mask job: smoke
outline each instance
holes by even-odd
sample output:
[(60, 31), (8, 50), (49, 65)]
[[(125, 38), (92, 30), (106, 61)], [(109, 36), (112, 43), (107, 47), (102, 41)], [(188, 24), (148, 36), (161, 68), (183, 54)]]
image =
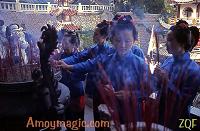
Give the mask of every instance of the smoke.
[(137, 5), (133, 7), (133, 13), (140, 19), (144, 19), (145, 17), (144, 12), (144, 8), (140, 6), (137, 6)]

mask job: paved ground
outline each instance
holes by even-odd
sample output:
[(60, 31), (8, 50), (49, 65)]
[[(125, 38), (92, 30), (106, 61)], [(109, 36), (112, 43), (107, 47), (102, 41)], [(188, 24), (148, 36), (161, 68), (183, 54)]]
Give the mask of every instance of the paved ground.
[[(94, 120), (93, 113), (92, 105), (93, 107), (92, 103), (92, 99), (90, 99), (86, 97), (86, 101), (85, 112), (85, 116), (84, 114), (85, 121), (89, 122), (87, 121), (93, 121)], [(85, 128), (85, 131), (95, 131), (95, 129), (90, 127), (91, 128)]]
[[(93, 119), (93, 113), (92, 108), (86, 105), (85, 108), (85, 121), (92, 121)], [(89, 128), (85, 128), (85, 131), (95, 131), (95, 129), (91, 127)]]

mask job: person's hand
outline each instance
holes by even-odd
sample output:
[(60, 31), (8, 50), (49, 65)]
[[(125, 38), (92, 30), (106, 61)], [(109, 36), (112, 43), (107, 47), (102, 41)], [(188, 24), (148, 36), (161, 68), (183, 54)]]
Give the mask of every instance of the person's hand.
[(112, 86), (109, 84), (105, 85), (104, 86), (104, 90), (106, 94), (114, 94), (114, 90)]
[(61, 56), (61, 53), (59, 49), (55, 49), (50, 56), (49, 60), (52, 60), (50, 61), (55, 60), (60, 60)]
[(57, 62), (58, 64), (58, 60), (50, 59), (50, 61), (49, 61), (52, 67), (55, 68), (59, 68), (56, 66), (58, 66)]
[(115, 96), (119, 99), (122, 100), (126, 97), (129, 97), (130, 95), (129, 91), (121, 90), (117, 92), (115, 92)]
[(55, 65), (57, 66), (55, 67), (66, 69), (64, 70), (69, 70), (71, 67), (71, 65), (66, 64), (64, 61), (60, 60), (58, 61), (56, 61)]
[(163, 81), (168, 80), (168, 74), (164, 69), (160, 68), (161, 67), (157, 65), (155, 69), (154, 68), (154, 73), (156, 77), (160, 80), (165, 80)]

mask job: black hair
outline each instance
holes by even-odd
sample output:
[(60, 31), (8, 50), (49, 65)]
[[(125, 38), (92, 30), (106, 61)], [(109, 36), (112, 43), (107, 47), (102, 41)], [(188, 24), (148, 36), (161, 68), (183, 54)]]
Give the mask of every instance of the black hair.
[(7, 26), (6, 29), (6, 37), (9, 41), (10, 35), (11, 37), (11, 32), (9, 26)]
[(65, 37), (70, 37), (71, 38), (70, 42), (71, 44), (76, 46), (77, 47), (81, 46), (80, 45), (80, 40), (79, 36), (77, 32), (73, 31), (66, 30), (64, 33), (64, 37), (67, 36)]
[(20, 25), (23, 29), (23, 31), (26, 31), (27, 27), (26, 29), (26, 24), (25, 23), (21, 23), (21, 25)]
[(116, 30), (122, 30), (127, 29), (132, 31), (134, 40), (137, 40), (138, 38), (138, 34), (136, 28), (134, 24), (131, 16), (129, 15), (124, 15), (126, 16), (121, 16), (116, 24), (115, 25), (114, 24), (111, 32), (111, 36), (114, 36), (116, 32)]
[(110, 23), (109, 21), (104, 20), (100, 23), (96, 25), (98, 26), (96, 26), (99, 30), (100, 28), (100, 34), (103, 36), (107, 37), (109, 33), (109, 29)]
[(181, 19), (181, 21), (180, 19), (177, 23), (176, 21), (176, 25), (180, 25), (182, 23), (186, 24), (188, 27), (189, 25), (186, 21)]
[(119, 19), (121, 16), (122, 15), (116, 14), (112, 20), (115, 21), (119, 20)]
[(186, 51), (190, 51), (197, 45), (199, 38), (199, 30), (196, 26), (188, 27), (188, 23), (187, 22), (183, 20), (179, 20), (176, 24), (176, 25), (171, 27), (170, 29), (174, 34), (175, 38), (177, 41), (177, 42), (181, 44), (181, 45), (185, 50)]

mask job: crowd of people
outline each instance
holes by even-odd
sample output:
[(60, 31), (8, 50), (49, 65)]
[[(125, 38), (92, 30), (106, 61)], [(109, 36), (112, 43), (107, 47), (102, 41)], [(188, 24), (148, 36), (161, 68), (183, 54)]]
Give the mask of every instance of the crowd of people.
[[(1, 26), (0, 24), (1, 30), (1, 34), (0, 35), (1, 39), (0, 50), (0, 57), (2, 61), (3, 61), (8, 65), (14, 65), (19, 64), (21, 65), (32, 64), (34, 59), (39, 56), (38, 48), (37, 47), (36, 40), (31, 34), (26, 31), (26, 27), (25, 24), (21, 24), (21, 26), (15, 23), (11, 24), (6, 27), (3, 20), (0, 20)], [(5, 62), (5, 60), (8, 60), (9, 58), (10, 62)], [(5, 64), (4, 66), (6, 66)]]
[[(138, 33), (135, 26), (132, 17), (128, 15), (122, 16), (116, 14), (111, 23), (105, 20), (99, 23), (95, 28), (93, 38), (94, 44), (90, 47), (79, 52), (80, 42), (79, 34), (75, 31), (61, 30), (62, 38), (60, 38), (61, 47), (50, 57), (54, 59), (51, 64), (55, 68), (60, 68), (62, 72), (62, 77), (59, 81), (68, 87), (70, 91), (71, 101), (70, 105), (66, 110), (66, 119), (73, 120), (84, 119), (85, 95), (93, 99), (93, 106), (94, 120), (99, 121), (102, 119), (99, 113), (98, 107), (101, 103), (107, 105), (113, 119), (121, 124), (127, 124), (128, 122), (139, 121), (145, 121), (144, 113), (148, 110), (146, 105), (144, 103), (150, 99), (150, 95), (156, 92), (155, 103), (159, 103), (158, 108), (158, 118), (157, 122), (170, 128), (177, 129), (179, 124), (179, 118), (183, 119), (190, 118), (190, 107), (200, 85), (200, 66), (194, 61), (190, 59), (190, 51), (197, 45), (199, 38), (199, 31), (197, 27), (193, 26), (189, 27), (186, 21), (181, 20), (171, 27), (167, 35), (167, 40), (166, 45), (168, 53), (173, 55), (160, 65), (158, 62), (152, 74), (150, 70), (142, 49), (133, 43), (137, 40)], [(24, 64), (28, 64), (29, 53), (25, 53), (30, 45), (35, 46), (29, 34), (20, 29), (20, 27), (16, 24), (12, 24), (7, 29), (6, 37), (8, 42), (13, 44), (13, 52), (15, 52), (16, 56), (20, 53), (15, 51), (17, 46), (14, 41), (17, 37), (20, 43), (21, 52)], [(13, 63), (17, 63), (20, 58), (15, 58)], [(108, 129), (96, 128), (96, 130), (106, 130)], [(79, 129), (84, 131), (84, 128)]]
[[(175, 25), (171, 27), (167, 35), (167, 41), (166, 45), (168, 53), (172, 54), (172, 57), (170, 57), (161, 65), (157, 64), (153, 74), (151, 73), (143, 52), (138, 46), (134, 45), (134, 41), (137, 40), (137, 32), (131, 16), (122, 16), (116, 15), (112, 22), (104, 21), (98, 24), (95, 29), (93, 39), (94, 45), (82, 51), (77, 51), (80, 44), (78, 33), (66, 31), (62, 40), (63, 48), (63, 53), (60, 58), (53, 62), (54, 67), (62, 69), (62, 80), (60, 81), (69, 87), (73, 102), (71, 107), (77, 104), (79, 108), (68, 110), (70, 112), (72, 119), (83, 118), (84, 114), (84, 95), (86, 94), (93, 99), (93, 106), (94, 120), (97, 121), (102, 119), (99, 113), (98, 106), (103, 103), (112, 109), (110, 110), (113, 119), (118, 120), (120, 124), (126, 124), (131, 121), (144, 121), (144, 109), (145, 107), (143, 102), (147, 100), (151, 94), (156, 92), (157, 96), (155, 100), (160, 103), (158, 107), (158, 120), (157, 122), (171, 128), (177, 128), (180, 118), (190, 118), (190, 107), (200, 85), (200, 67), (197, 63), (190, 59), (190, 51), (194, 48), (198, 41), (199, 37), (199, 32), (196, 26), (189, 27), (186, 21), (181, 20)], [(85, 93), (84, 92), (84, 84), (83, 82), (86, 78)], [(102, 128), (96, 128), (96, 130), (102, 130)]]

